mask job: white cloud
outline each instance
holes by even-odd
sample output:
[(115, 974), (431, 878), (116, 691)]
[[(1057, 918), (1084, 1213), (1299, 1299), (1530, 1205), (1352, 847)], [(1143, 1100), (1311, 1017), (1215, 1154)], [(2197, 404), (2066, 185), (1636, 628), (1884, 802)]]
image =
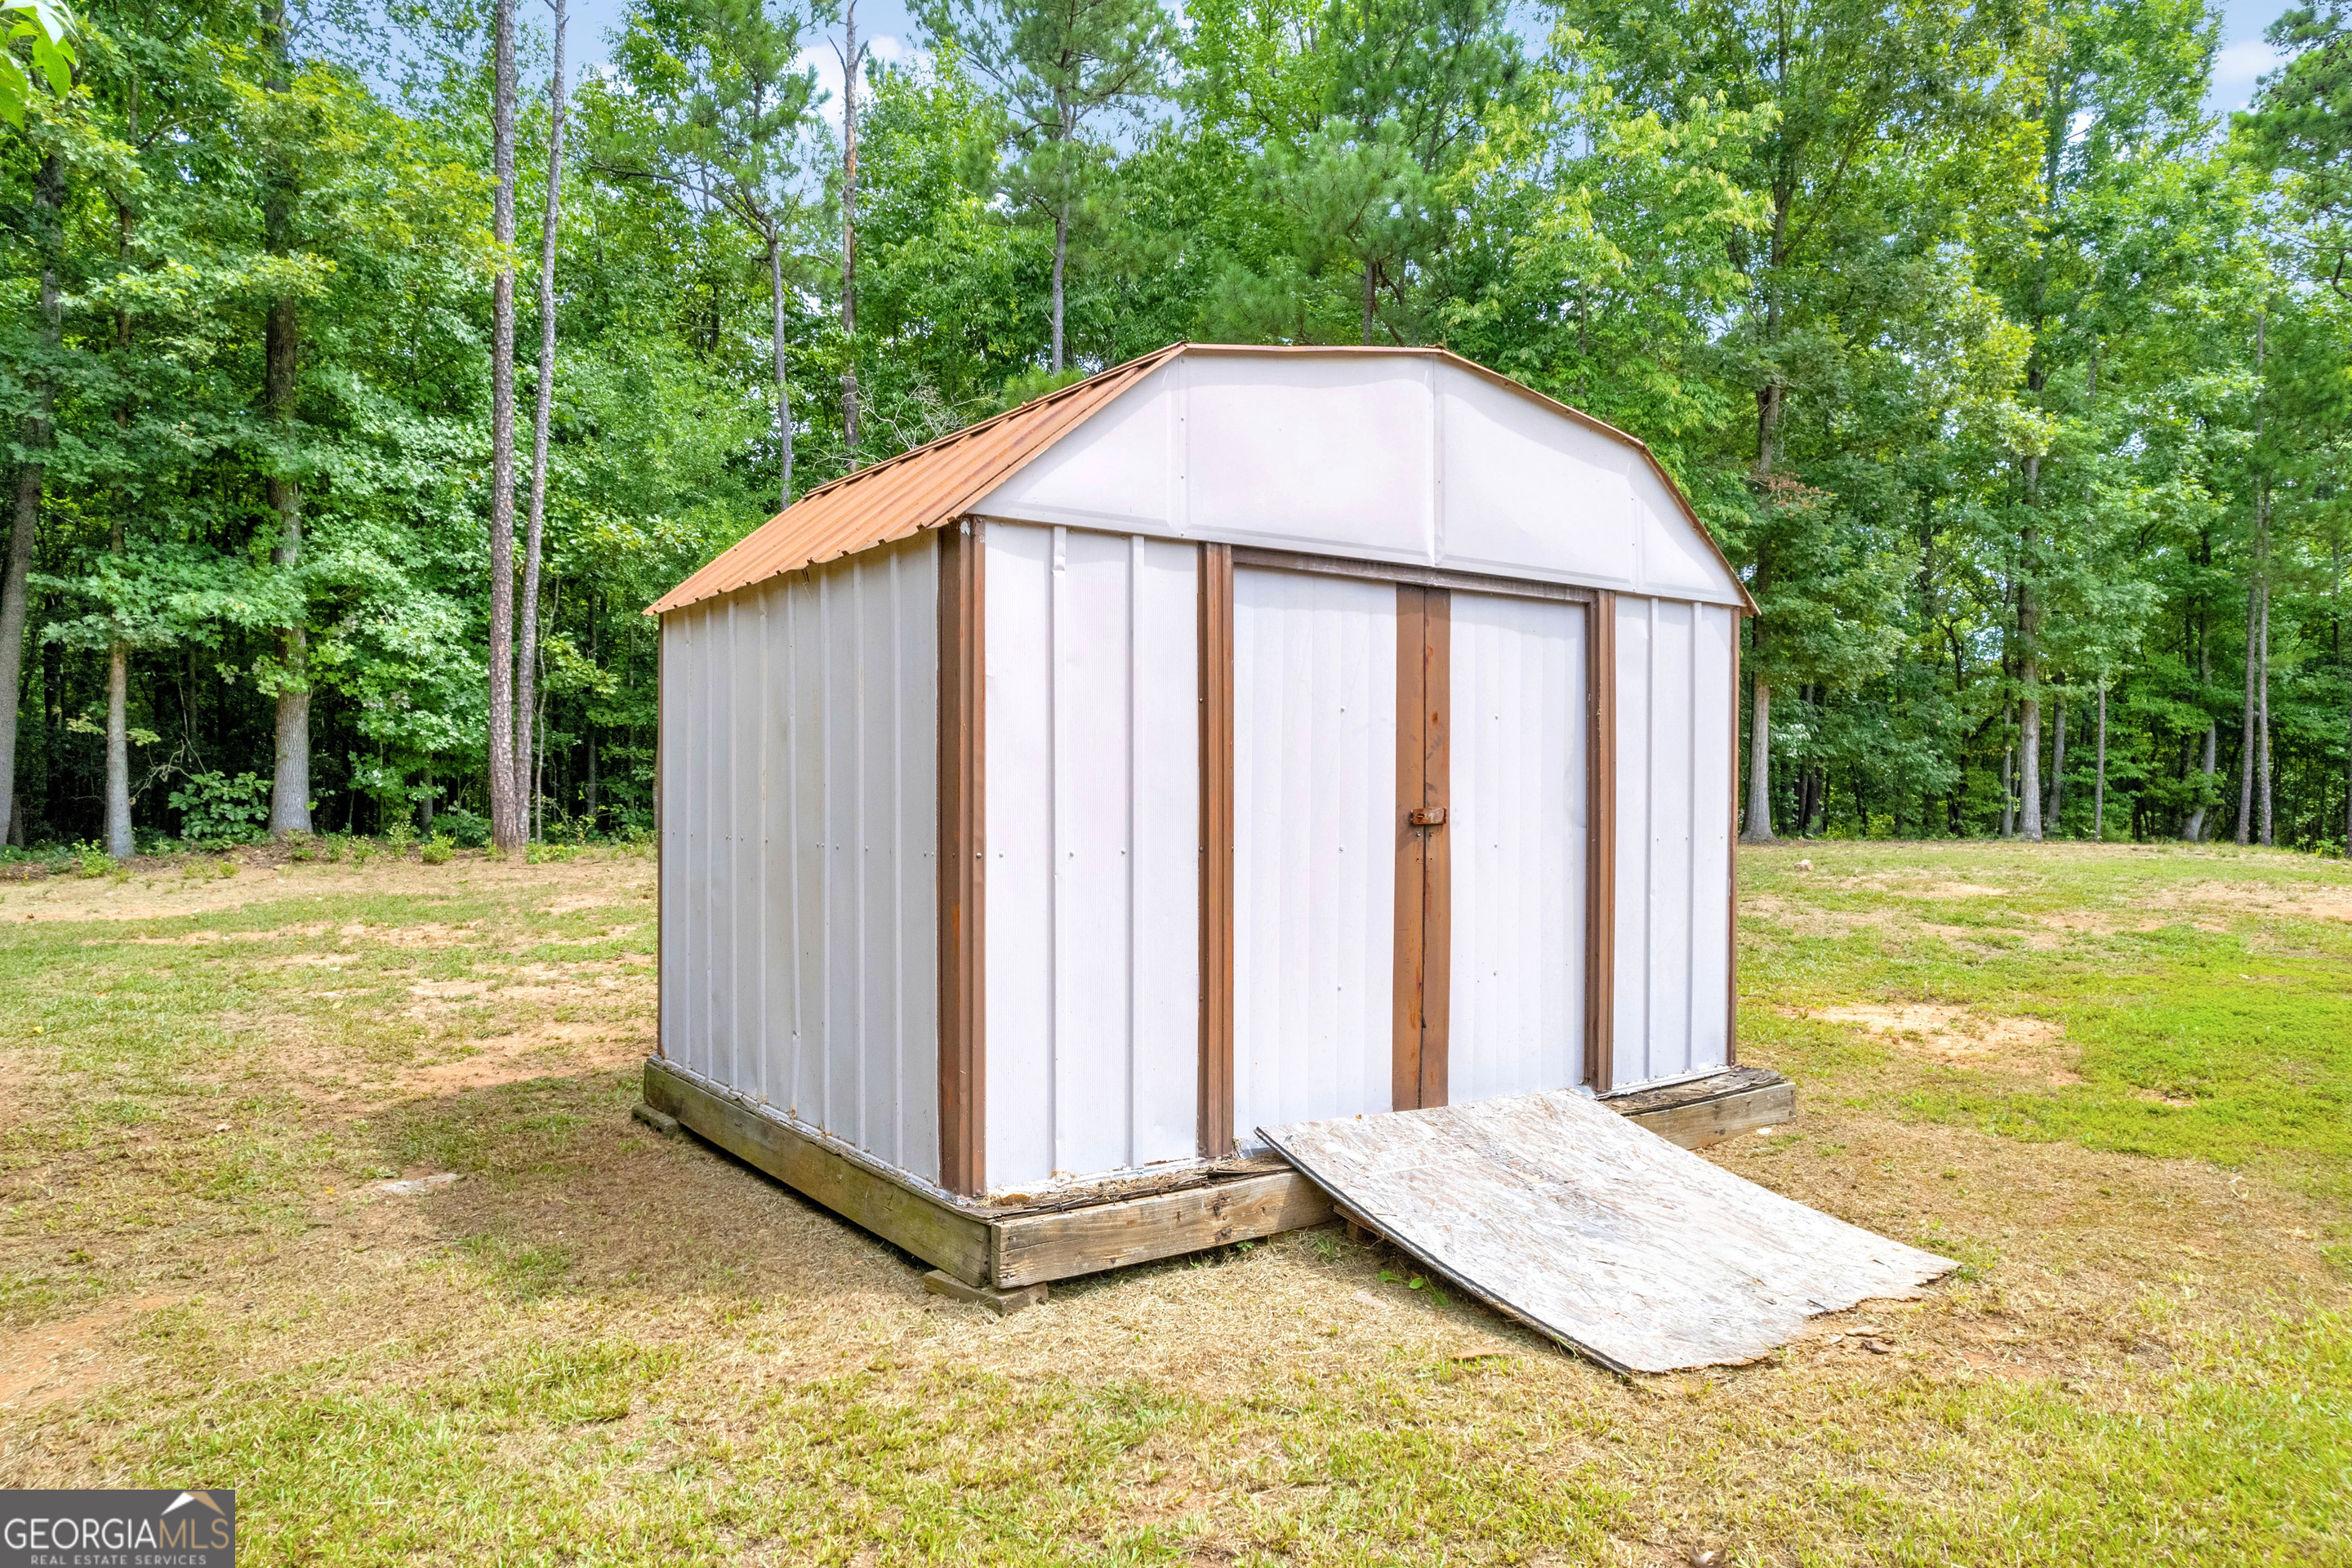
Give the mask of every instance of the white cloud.
[[(795, 69), (814, 68), (821, 102), (817, 111), (825, 123), (837, 131), (843, 122), (842, 100), (843, 73), (835, 37), (803, 49), (794, 61)], [(892, 33), (861, 37), (861, 45), (868, 54), (869, 71), (873, 63), (920, 66), (928, 61), (930, 53)], [(870, 84), (861, 93), (861, 103), (870, 97)]]
[(2217, 52), (2207, 106), (2218, 110), (2242, 109), (2250, 102), (2258, 79), (2279, 65), (2285, 58), (2259, 37), (2231, 43)]

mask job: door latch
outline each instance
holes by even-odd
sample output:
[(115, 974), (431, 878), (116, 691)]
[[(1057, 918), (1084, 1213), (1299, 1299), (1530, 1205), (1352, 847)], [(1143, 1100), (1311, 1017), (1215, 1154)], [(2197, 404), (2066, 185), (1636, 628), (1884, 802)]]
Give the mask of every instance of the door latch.
[(1432, 807), (1415, 808), (1410, 811), (1408, 820), (1410, 825), (1418, 827), (1429, 827), (1444, 826), (1447, 818), (1446, 807)]

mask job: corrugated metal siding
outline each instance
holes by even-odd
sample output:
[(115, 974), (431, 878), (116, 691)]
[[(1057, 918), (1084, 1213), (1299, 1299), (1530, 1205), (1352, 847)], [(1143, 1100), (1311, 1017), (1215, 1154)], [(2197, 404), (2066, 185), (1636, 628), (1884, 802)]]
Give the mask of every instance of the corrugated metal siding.
[(986, 528), (987, 1024), (986, 1184), (993, 1191), (1192, 1157), (1197, 1151), (1199, 799), (1196, 551), (1188, 545), (1063, 529), (993, 523)]
[(1236, 1137), (1254, 1142), (1256, 1126), (1390, 1109), (1393, 1040), (1397, 593), (1392, 584), (1243, 568), (1235, 573), (1234, 1094)]
[(1664, 599), (1618, 598), (1618, 780), (1614, 1088), (1675, 1078), (1726, 1065), (1728, 1047), (1728, 937), (1730, 770), (1728, 723), (1736, 612)]
[(936, 941), (937, 551), (925, 538), (664, 617), (663, 1033), (665, 1050), (682, 1065), (928, 1181), (938, 1173)]
[(1450, 1100), (1456, 1104), (1579, 1084), (1582, 1075), (1585, 972), (1587, 823), (1586, 608), (1570, 604), (1456, 592), (1451, 605), (1451, 910), (1453, 940), (1449, 1033)]

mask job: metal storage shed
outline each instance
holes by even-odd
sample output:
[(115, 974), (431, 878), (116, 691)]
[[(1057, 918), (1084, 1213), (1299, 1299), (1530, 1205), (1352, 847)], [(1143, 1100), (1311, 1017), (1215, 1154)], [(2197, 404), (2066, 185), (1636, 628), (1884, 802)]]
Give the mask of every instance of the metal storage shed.
[(661, 599), (659, 1053), (646, 1072), (647, 1101), (971, 1284), (1013, 1287), (1314, 1221), (1326, 1200), (1259, 1153), (1257, 1127), (1570, 1087), (1606, 1097), (1703, 1080), (1702, 1101), (1757, 1089), (1734, 1066), (1731, 912), (1738, 624), (1753, 603), (1665, 473), (1636, 439), (1444, 351), (1181, 346), (1166, 349), (813, 491)]

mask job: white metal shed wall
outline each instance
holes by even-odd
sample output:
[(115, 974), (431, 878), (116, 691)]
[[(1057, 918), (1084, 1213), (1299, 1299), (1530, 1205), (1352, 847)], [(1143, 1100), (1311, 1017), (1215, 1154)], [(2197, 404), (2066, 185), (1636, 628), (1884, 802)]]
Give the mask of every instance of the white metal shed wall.
[(1451, 600), (1450, 705), (1451, 960), (1448, 1038), (1450, 1100), (1460, 1103), (1576, 1085), (1582, 1081), (1586, 963), (1588, 824), (1587, 609), (1581, 605), (1457, 592)]
[(1199, 830), (1198, 550), (1185, 544), (1065, 529), (992, 523), (984, 527), (986, 830), (986, 1184), (992, 1191), (1192, 1157), (1198, 1152)]
[(671, 614), (662, 621), (662, 1050), (672, 1061), (926, 1180), (937, 1180), (937, 538), (926, 535)]
[(1128, 390), (973, 506), (984, 515), (1465, 570), (1738, 605), (1741, 588), (1651, 463), (1629, 442), (1434, 355), (1257, 354), (1203, 349), (1181, 354)]
[(1674, 1079), (1727, 1065), (1729, 1030), (1733, 663), (1738, 616), (1730, 609), (1657, 599), (1622, 597), (1617, 600), (1617, 861), (1613, 1087)]
[(1392, 1092), (1398, 593), (1392, 583), (1244, 568), (1234, 573), (1234, 1106), (1236, 1139), (1254, 1142), (1256, 1126), (1390, 1109)]

